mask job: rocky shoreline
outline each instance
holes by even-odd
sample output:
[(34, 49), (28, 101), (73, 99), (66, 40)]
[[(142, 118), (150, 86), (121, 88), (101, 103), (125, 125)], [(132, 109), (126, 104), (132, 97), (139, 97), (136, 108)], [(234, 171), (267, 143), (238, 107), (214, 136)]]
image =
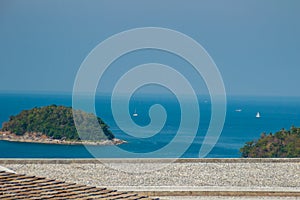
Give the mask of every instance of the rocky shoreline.
[(25, 133), (24, 135), (20, 136), (10, 132), (1, 132), (0, 130), (0, 140), (15, 142), (39, 143), (46, 144), (53, 144), (72, 145), (100, 145), (98, 146), (107, 145), (119, 145), (125, 143), (126, 143), (126, 141), (115, 138), (111, 140), (90, 141), (76, 141), (61, 139), (56, 139), (50, 138), (47, 136), (43, 134), (39, 133)]

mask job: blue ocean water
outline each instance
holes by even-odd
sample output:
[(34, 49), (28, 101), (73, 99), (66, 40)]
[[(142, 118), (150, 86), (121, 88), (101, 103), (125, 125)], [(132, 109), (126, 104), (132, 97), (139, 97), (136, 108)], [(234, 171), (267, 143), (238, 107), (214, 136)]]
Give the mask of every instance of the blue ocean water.
[[(275, 132), (283, 128), (289, 129), (292, 125), (300, 126), (300, 98), (296, 97), (259, 97), (249, 96), (237, 97), (228, 97), (227, 102), (227, 110), (226, 119), (222, 133), (217, 143), (207, 157), (214, 158), (229, 158), (240, 157), (239, 150), (245, 142), (259, 137), (262, 132)], [(109, 126), (116, 137), (128, 141), (128, 143), (117, 146), (125, 151), (137, 153), (137, 157), (144, 157), (144, 153), (156, 151), (162, 148), (170, 142), (175, 136), (179, 126), (181, 111), (177, 100), (171, 96), (154, 95), (136, 96), (131, 100), (129, 108), (132, 114), (135, 109), (138, 113), (138, 117), (133, 118), (138, 125), (145, 126), (150, 122), (150, 118), (148, 114), (149, 109), (152, 105), (157, 104), (163, 105), (167, 112), (167, 120), (165, 125), (161, 132), (154, 136), (146, 139), (135, 138), (124, 133), (117, 125), (112, 115), (110, 105), (110, 98), (104, 96), (96, 98), (96, 107), (97, 115), (103, 119)], [(0, 158), (78, 158), (105, 157), (119, 157), (113, 154), (114, 148), (110, 146), (90, 146), (89, 148), (94, 152), (93, 156), (83, 145), (68, 145), (40, 144), (0, 141)], [(69, 95), (13, 94), (0, 94), (0, 123), (7, 121), (11, 115), (15, 115), (25, 109), (53, 104), (71, 106), (73, 98)], [(185, 151), (181, 157), (192, 158), (197, 158), (205, 135), (210, 121), (211, 113), (211, 105), (209, 101), (209, 97), (198, 96), (201, 117), (197, 134), (189, 148)], [(174, 152), (162, 153), (159, 157), (175, 157)], [(179, 147), (186, 143), (185, 138), (177, 144)], [(261, 112), (261, 118), (257, 119), (255, 116), (257, 112)], [(187, 133), (187, 141), (190, 134)]]

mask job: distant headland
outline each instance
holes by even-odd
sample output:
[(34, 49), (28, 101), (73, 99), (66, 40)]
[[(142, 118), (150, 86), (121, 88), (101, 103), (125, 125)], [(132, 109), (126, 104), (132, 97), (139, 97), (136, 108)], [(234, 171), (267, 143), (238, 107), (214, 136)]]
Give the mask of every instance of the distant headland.
[[(102, 145), (116, 145), (124, 143), (125, 141), (116, 138), (110, 130), (107, 124), (101, 119), (93, 114), (77, 110), (74, 110), (70, 107), (51, 105), (43, 107), (35, 108), (28, 110), (24, 110), (15, 116), (10, 116), (9, 121), (3, 123), (2, 129), (0, 131), (0, 140), (19, 142), (46, 143), (49, 144), (73, 144)], [(78, 134), (73, 117), (73, 111), (76, 116), (76, 124), (80, 131), (81, 135)], [(90, 121), (96, 118), (98, 121), (99, 125), (93, 125)], [(101, 129), (98, 128), (100, 124)]]
[(242, 157), (249, 158), (291, 158), (300, 157), (300, 128), (293, 127), (289, 130), (282, 129), (274, 134), (270, 133), (271, 134), (262, 133), (260, 138), (257, 140), (250, 141), (245, 144), (240, 150)]

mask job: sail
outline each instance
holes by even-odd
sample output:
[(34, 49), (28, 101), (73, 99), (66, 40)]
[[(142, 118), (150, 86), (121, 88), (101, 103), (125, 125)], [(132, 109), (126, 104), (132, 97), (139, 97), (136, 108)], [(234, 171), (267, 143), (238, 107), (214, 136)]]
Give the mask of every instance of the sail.
[(257, 112), (256, 117), (256, 118), (260, 118), (261, 116), (259, 112)]

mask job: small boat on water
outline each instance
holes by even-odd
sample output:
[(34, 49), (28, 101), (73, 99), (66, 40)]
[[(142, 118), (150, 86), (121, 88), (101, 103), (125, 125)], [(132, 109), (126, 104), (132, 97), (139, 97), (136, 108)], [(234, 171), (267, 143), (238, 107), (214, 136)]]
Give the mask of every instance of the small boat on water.
[(139, 116), (138, 115), (136, 111), (136, 108), (132, 116), (135, 117)]
[(237, 109), (234, 111), (238, 112), (242, 112), (242, 109)]
[(261, 116), (259, 112), (257, 112), (256, 117), (257, 118), (261, 118)]

